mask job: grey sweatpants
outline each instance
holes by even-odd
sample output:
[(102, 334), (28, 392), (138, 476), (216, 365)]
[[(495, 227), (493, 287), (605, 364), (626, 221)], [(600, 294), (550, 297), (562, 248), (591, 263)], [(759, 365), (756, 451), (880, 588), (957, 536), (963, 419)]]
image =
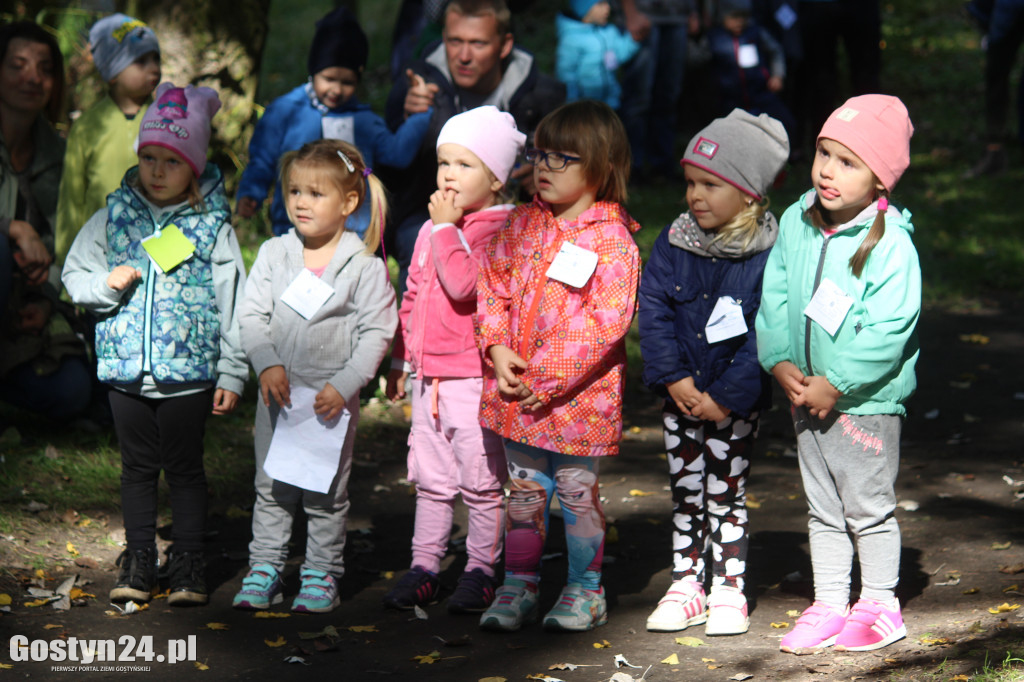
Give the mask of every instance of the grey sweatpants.
[(902, 537), (894, 513), (896, 502), (894, 487), (899, 461), (899, 442), (902, 420), (898, 415), (851, 415), (833, 411), (824, 420), (812, 417), (805, 407), (795, 407), (793, 413), (801, 474), (809, 509), (809, 537), (816, 600), (841, 609), (849, 603), (852, 561), (856, 549), (861, 571), (861, 597), (884, 601), (892, 600), (898, 579)]
[(347, 528), (347, 517), (350, 505), (347, 486), (351, 470), (356, 427), (359, 417), (359, 400), (351, 400), (347, 406), (351, 415), (337, 473), (327, 492), (322, 494), (271, 479), (263, 470), (279, 409), (275, 402), (269, 409), (261, 400), (257, 400), (255, 439), (256, 463), (255, 485), (257, 497), (253, 512), (253, 538), (249, 546), (251, 566), (262, 563), (270, 564), (280, 573), (285, 565), (294, 517), (299, 507), (303, 508), (307, 516), (307, 540), (305, 558), (302, 568), (320, 570), (340, 579), (344, 572), (343, 558)]

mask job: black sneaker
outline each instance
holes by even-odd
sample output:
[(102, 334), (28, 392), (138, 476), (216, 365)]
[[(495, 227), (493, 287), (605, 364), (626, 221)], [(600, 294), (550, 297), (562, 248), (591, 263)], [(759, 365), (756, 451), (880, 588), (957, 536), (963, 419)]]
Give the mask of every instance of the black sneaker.
[(448, 601), (448, 611), (453, 614), (466, 613), (480, 613), (488, 609), (495, 597), (495, 583), (493, 578), (487, 575), (479, 567), (462, 574), (454, 591)]
[(171, 552), (168, 563), (168, 575), (170, 592), (168, 596), (168, 604), (172, 606), (183, 606), (202, 605), (209, 602), (205, 579), (206, 563), (202, 552)]
[(383, 597), (383, 603), (386, 607), (405, 610), (411, 609), (415, 606), (421, 606), (436, 602), (440, 589), (440, 582), (436, 575), (432, 574), (420, 566), (413, 566), (399, 581), (396, 586)]
[(116, 560), (116, 564), (119, 568), (117, 579), (109, 597), (111, 602), (122, 603), (133, 601), (140, 603), (145, 603), (151, 600), (157, 586), (157, 552), (155, 546), (142, 549), (125, 549)]

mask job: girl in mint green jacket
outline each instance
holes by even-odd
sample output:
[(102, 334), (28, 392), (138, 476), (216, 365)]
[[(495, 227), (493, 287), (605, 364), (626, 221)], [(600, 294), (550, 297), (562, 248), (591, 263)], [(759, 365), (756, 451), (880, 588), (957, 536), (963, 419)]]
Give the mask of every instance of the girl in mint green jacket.
[[(792, 403), (801, 474), (809, 506), (809, 535), (816, 599), (779, 643), (785, 652), (831, 646), (851, 652), (879, 649), (907, 635), (894, 590), (897, 584), (901, 541), (894, 510), (900, 433), (904, 404), (916, 387), (914, 368), (919, 352), (915, 329), (920, 310), (921, 278), (909, 214), (890, 205), (887, 196), (909, 164), (909, 142), (914, 130), (904, 105), (895, 96), (867, 95), (850, 99), (830, 116), (818, 137), (812, 172), (813, 189), (798, 200), (782, 217), (779, 237), (767, 262), (756, 328), (759, 362), (774, 375)], [(857, 602), (850, 607), (850, 573), (855, 550), (859, 558), (862, 588)]]

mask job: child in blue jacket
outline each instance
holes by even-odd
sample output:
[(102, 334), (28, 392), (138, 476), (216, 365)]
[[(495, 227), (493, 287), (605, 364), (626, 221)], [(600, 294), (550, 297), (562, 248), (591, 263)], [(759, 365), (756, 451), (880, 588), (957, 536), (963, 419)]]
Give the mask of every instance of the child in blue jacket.
[(567, 102), (579, 99), (593, 99), (603, 101), (614, 109), (619, 109), (621, 89), (616, 72), (619, 66), (631, 59), (639, 49), (639, 45), (628, 32), (609, 22), (610, 6), (606, 0), (570, 0), (570, 10), (555, 17), (558, 40), (556, 56), (556, 75), (567, 87)]
[[(305, 143), (321, 139), (340, 139), (356, 146), (370, 167), (379, 163), (400, 168), (408, 166), (415, 157), (430, 121), (430, 111), (410, 116), (393, 134), (383, 119), (358, 100), (355, 93), (368, 57), (368, 39), (349, 9), (340, 7), (319, 20), (308, 58), (309, 81), (271, 102), (257, 125), (249, 147), (249, 163), (242, 175), (238, 189), (237, 213), (244, 218), (251, 218), (258, 210), (272, 183), (276, 188), (270, 211), (275, 237), (284, 234), (291, 228), (280, 187), (278, 161), (285, 152), (300, 149)], [(346, 228), (362, 237), (369, 222), (369, 205), (365, 204), (349, 221)]]
[[(706, 635), (741, 634), (750, 627), (743, 590), (747, 549), (745, 486), (759, 411), (770, 404), (769, 376), (759, 368), (754, 328), (764, 268), (778, 232), (777, 220), (767, 209), (765, 193), (788, 158), (789, 142), (782, 124), (766, 115), (756, 117), (737, 108), (724, 118), (716, 119), (690, 141), (682, 160), (687, 184), (686, 198), (689, 208), (658, 236), (641, 281), (639, 320), (644, 382), (665, 397), (664, 426), (674, 507), (672, 584), (646, 623), (650, 631), (677, 631), (706, 621)], [(710, 596), (705, 597), (705, 578), (711, 583)], [(709, 567), (704, 561), (709, 548), (713, 556)]]

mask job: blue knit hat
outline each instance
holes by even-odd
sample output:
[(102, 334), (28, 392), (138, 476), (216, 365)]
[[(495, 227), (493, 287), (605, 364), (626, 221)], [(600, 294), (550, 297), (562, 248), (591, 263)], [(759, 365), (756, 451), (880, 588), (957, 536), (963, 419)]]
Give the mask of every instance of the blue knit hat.
[(156, 35), (150, 27), (141, 21), (123, 14), (117, 13), (97, 21), (90, 29), (89, 37), (93, 60), (103, 80), (108, 83), (140, 57), (151, 52), (161, 53)]
[(582, 20), (593, 6), (603, 0), (569, 0), (570, 8), (573, 13), (578, 19)]

